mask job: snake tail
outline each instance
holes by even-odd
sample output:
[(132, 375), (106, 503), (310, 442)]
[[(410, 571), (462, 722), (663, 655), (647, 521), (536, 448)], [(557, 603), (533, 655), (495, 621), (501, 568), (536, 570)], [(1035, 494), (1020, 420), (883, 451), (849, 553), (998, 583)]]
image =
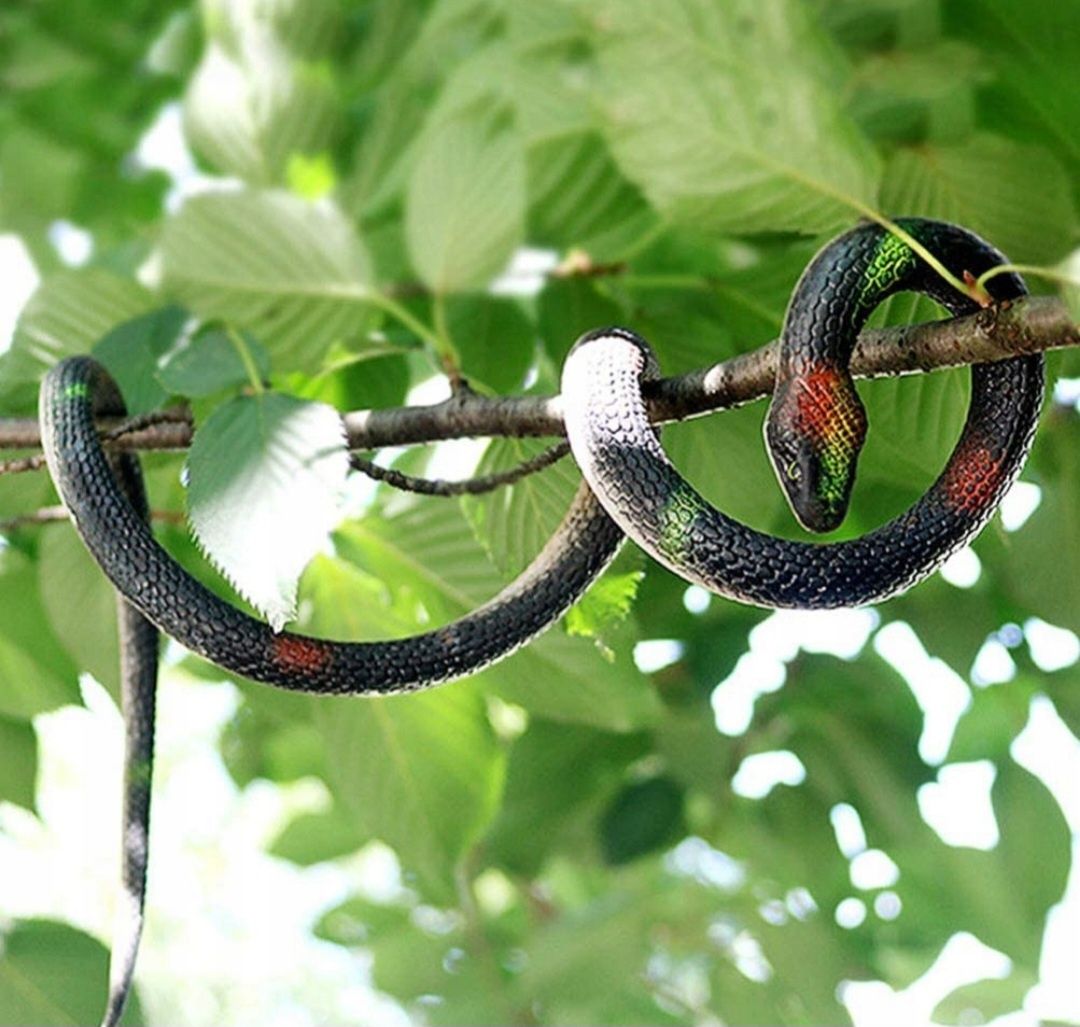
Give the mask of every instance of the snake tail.
[(530, 565), (495, 597), (457, 621), (410, 637), (377, 642), (343, 642), (275, 631), (214, 595), (191, 576), (156, 542), (149, 525), (143, 480), (136, 456), (106, 454), (95, 428), (95, 417), (125, 415), (120, 391), (103, 367), (91, 358), (79, 355), (60, 362), (46, 374), (40, 393), (39, 416), (46, 459), (55, 484), (87, 548), (117, 590), (119, 598), (124, 712), (126, 732), (122, 857), (123, 892), (116, 918), (105, 1025), (116, 1024), (129, 991), (142, 927), (146, 879), (159, 629), (225, 670), (283, 688), (312, 694), (377, 695), (413, 691), (476, 672), (513, 652), (550, 626), (578, 599), (611, 561), (625, 537), (583, 482), (559, 528)]

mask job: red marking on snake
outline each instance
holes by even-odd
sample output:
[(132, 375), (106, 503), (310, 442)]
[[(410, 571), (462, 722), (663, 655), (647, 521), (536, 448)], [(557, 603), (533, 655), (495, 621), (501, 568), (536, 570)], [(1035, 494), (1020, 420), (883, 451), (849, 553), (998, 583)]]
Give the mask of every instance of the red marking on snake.
[(826, 442), (834, 440), (843, 427), (837, 418), (836, 395), (842, 382), (836, 369), (827, 365), (820, 365), (797, 379), (797, 402), (801, 429), (816, 442)]
[(281, 667), (303, 671), (318, 671), (324, 668), (329, 660), (330, 652), (326, 646), (316, 641), (286, 634), (274, 636), (272, 643), (273, 660)]
[(956, 511), (969, 514), (982, 510), (991, 503), (1001, 482), (1001, 460), (984, 442), (973, 440), (967, 442), (947, 471), (942, 481), (943, 494), (947, 503)]

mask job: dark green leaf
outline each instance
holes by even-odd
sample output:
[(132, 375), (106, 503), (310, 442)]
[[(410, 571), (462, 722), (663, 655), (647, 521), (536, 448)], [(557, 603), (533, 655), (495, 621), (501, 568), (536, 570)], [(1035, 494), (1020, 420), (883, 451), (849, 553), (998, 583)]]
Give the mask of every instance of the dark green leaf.
[(129, 414), (137, 414), (156, 409), (164, 403), (169, 393), (162, 387), (156, 374), (159, 358), (176, 343), (184, 327), (187, 314), (181, 307), (169, 306), (120, 325), (110, 331), (94, 346), (93, 352), (119, 384)]
[(38, 759), (38, 750), (36, 734), (31, 724), (22, 720), (13, 720), (0, 715), (0, 800), (12, 802), (32, 811), (34, 806)]
[[(213, 326), (206, 326), (193, 333), (181, 336), (159, 360), (156, 369), (156, 377), (167, 393), (196, 398), (206, 397), (223, 390), (251, 382), (249, 372), (234, 340), (230, 338), (227, 330)], [(242, 341), (250, 355), (261, 380), (266, 380), (270, 372), (270, 359), (264, 347), (253, 336), (245, 335)]]
[(683, 793), (681, 788), (669, 778), (657, 777), (630, 784), (619, 793), (605, 812), (600, 824), (601, 843), (606, 862), (612, 865), (627, 863), (674, 841), (683, 833)]

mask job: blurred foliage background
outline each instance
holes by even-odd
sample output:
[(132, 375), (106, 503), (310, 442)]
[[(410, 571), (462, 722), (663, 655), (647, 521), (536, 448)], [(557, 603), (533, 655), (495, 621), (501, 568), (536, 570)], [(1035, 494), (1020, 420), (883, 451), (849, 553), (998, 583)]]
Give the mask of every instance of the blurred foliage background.
[[(396, 406), (418, 386), (437, 397), (448, 360), (486, 393), (554, 392), (562, 356), (582, 330), (622, 322), (649, 337), (670, 374), (756, 347), (776, 336), (791, 288), (814, 249), (866, 208), (955, 220), (979, 231), (1019, 262), (1058, 266), (1078, 246), (1080, 8), (1070, 0), (221, 0), (6, 0), (0, 12), (0, 231), (18, 236), (40, 277), (0, 361), (0, 414), (31, 415), (40, 374), (61, 356), (93, 349), (117, 374), (134, 411), (189, 399), (201, 428), (186, 498), (179, 454), (146, 458), (155, 510), (190, 510), (199, 542), (168, 518), (158, 536), (199, 577), (272, 617), (298, 610), (301, 628), (337, 637), (386, 637), (459, 616), (514, 576), (556, 525), (578, 480), (569, 461), (486, 498), (416, 500), (380, 489), (340, 496), (344, 469), (302, 470), (285, 452), (318, 453), (337, 430), (324, 410)], [(388, 899), (356, 875), (355, 894), (311, 925), (317, 937), (366, 956), (355, 965), (420, 1023), (847, 1023), (842, 981), (911, 985), (961, 930), (1009, 957), (1008, 973), (954, 991), (934, 1012), (939, 1023), (973, 1023), (1018, 1011), (1039, 977), (1045, 920), (1071, 872), (1070, 831), (1054, 794), (1009, 754), (1037, 698), (1080, 733), (1075, 631), (1080, 631), (1080, 434), (1072, 353), (1050, 357), (1051, 401), (1025, 476), (1030, 517), (988, 527), (950, 581), (938, 576), (861, 621), (820, 621), (823, 638), (853, 622), (854, 652), (813, 654), (786, 643), (767, 613), (701, 595), (630, 550), (563, 624), (521, 653), (470, 680), (406, 699), (315, 701), (242, 682), (219, 752), (238, 788), (317, 781), (321, 802), (282, 827), (271, 853), (303, 868), (382, 844), (394, 850), (403, 885)], [(0, 478), (0, 801), (34, 812), (40, 716), (82, 700), (81, 673), (117, 693), (112, 594), (67, 525), (11, 522), (57, 500), (43, 474)], [(955, 372), (862, 386), (872, 427), (845, 533), (859, 534), (913, 502), (942, 467), (964, 416), (968, 376)], [(55, 920), (6, 918), (0, 968), (3, 1023), (90, 1023), (103, 1005), (105, 951), (97, 939)], [(668, 451), (712, 501), (758, 528), (798, 535), (763, 454), (760, 404), (666, 431)], [(950, 845), (924, 818), (919, 797), (952, 765), (991, 767), (996, 841)], [(931, 658), (902, 673), (859, 634), (887, 632), (906, 622)], [(928, 746), (924, 712), (942, 675), (962, 697), (956, 732)], [(141, 1004), (181, 1023), (203, 983), (180, 975)], [(291, 488), (229, 491), (234, 470), (288, 466)], [(781, 751), (786, 772), (760, 789), (732, 787), (748, 760)], [(540, 445), (496, 439), (478, 455), (483, 473), (516, 463)], [(898, 324), (939, 316), (932, 303), (900, 296), (876, 320)], [(182, 677), (220, 680), (220, 673), (172, 649), (164, 687)], [(251, 397), (236, 340), (275, 390)], [(224, 505), (237, 527), (217, 537), (200, 528)], [(427, 449), (392, 456), (421, 474), (433, 459)], [(1050, 624), (1059, 627), (1056, 661), (1037, 652)], [(858, 877), (866, 855), (886, 872)]]

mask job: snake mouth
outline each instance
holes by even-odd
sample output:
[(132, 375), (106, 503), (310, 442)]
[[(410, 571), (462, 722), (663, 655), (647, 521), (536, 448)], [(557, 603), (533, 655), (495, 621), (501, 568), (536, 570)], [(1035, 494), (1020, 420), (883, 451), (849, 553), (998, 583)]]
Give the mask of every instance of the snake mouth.
[(797, 500), (788, 492), (787, 497), (794, 515), (804, 529), (817, 534), (823, 534), (835, 531), (842, 523), (847, 513), (847, 500), (840, 503), (826, 503), (815, 496), (801, 497)]

